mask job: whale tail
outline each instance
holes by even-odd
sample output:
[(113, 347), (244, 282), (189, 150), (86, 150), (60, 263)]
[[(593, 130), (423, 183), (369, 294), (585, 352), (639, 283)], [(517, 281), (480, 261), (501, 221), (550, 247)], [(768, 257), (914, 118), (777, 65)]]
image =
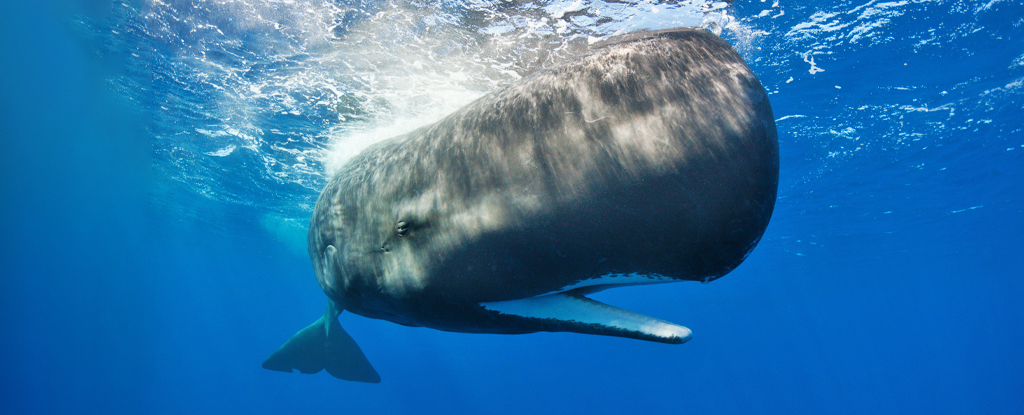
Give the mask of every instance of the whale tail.
[(337, 319), (342, 309), (333, 301), (329, 301), (324, 315), (314, 323), (298, 332), (262, 363), (263, 368), (277, 371), (290, 372), (296, 369), (302, 373), (310, 374), (319, 372), (324, 369), (333, 376), (340, 379), (370, 383), (379, 383), (381, 379), (354, 340), (342, 328)]

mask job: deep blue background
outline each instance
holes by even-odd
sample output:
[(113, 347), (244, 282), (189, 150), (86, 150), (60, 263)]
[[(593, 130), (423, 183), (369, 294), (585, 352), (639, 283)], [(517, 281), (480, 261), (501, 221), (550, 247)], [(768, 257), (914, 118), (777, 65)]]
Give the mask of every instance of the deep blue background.
[[(93, 8), (56, 3), (4, 2), (0, 9), (0, 177), (3, 226), (0, 253), (1, 405), (6, 413), (520, 413), (1020, 413), (1024, 408), (1024, 235), (1024, 93), (1022, 64), (1012, 65), (1024, 52), (1020, 3), (1002, 2), (994, 12), (974, 13), (980, 31), (953, 42), (915, 50), (909, 43), (841, 43), (834, 54), (815, 57), (825, 71), (811, 77), (799, 55), (806, 44), (781, 37), (784, 27), (764, 27), (778, 43), (744, 54), (771, 92), (776, 116), (805, 115), (779, 120), (783, 170), (776, 214), (761, 245), (737, 271), (715, 282), (618, 289), (596, 295), (599, 300), (685, 325), (695, 331), (693, 341), (681, 346), (563, 333), (511, 336), (458, 334), (402, 327), (345, 313), (342, 322), (384, 377), (380, 386), (342, 382), (325, 375), (289, 375), (260, 369), (260, 362), (292, 333), (320, 316), (324, 303), (306, 258), (288, 249), (251, 219), (251, 212), (229, 205), (195, 206), (224, 226), (216, 229), (154, 209), (149, 198), (155, 175), (141, 113), (114, 95), (103, 81), (124, 65), (123, 57), (91, 55), (92, 46), (65, 23), (72, 14), (105, 12), (101, 1)], [(904, 19), (889, 33), (896, 37), (952, 25), (957, 16), (933, 12), (938, 18)], [(849, 154), (842, 136), (819, 133), (853, 127), (869, 149)], [(900, 106), (935, 108), (954, 101), (957, 113), (908, 111)], [(878, 143), (916, 131), (919, 144)], [(814, 11), (793, 7), (788, 14), (806, 18)], [(856, 111), (865, 106), (883, 108), (892, 101), (892, 111)], [(794, 74), (807, 82), (786, 83)], [(909, 91), (884, 88), (910, 85)]]

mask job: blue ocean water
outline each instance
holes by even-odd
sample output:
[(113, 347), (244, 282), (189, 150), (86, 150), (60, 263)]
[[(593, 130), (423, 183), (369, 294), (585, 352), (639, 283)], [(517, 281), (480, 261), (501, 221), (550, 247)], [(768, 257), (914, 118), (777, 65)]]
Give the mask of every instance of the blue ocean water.
[[(3, 229), (0, 253), (0, 327), (4, 332), (0, 400), (5, 413), (738, 413), (1019, 413), (1024, 410), (1024, 255), (1024, 3), (1017, 1), (760, 1), (725, 3), (637, 1), (615, 2), (146, 0), (122, 2), (6, 2), (0, 5), (0, 159)], [(779, 130), (782, 175), (775, 214), (762, 242), (743, 265), (718, 281), (613, 289), (594, 296), (602, 301), (688, 326), (694, 339), (681, 346), (579, 334), (473, 335), (404, 327), (345, 313), (340, 319), (384, 379), (379, 385), (344, 382), (326, 375), (285, 374), (262, 369), (259, 364), (289, 336), (322, 314), (324, 302), (302, 244), (314, 198), (333, 170), (367, 144), (421, 125), (603, 37), (630, 30), (704, 25), (733, 43), (769, 91)]]

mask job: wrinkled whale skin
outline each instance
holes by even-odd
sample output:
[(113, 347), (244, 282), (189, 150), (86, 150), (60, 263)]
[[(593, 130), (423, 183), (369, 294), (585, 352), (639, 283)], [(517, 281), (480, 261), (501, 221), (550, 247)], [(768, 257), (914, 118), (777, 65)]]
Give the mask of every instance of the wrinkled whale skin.
[[(318, 281), (334, 307), (368, 317), (448, 331), (486, 333), (526, 333), (540, 331), (569, 331), (678, 343), (689, 339), (689, 329), (589, 300), (584, 295), (611, 287), (687, 280), (709, 282), (735, 269), (753, 249), (767, 228), (776, 200), (779, 170), (778, 138), (768, 96), (757, 78), (728, 43), (707, 31), (685, 29), (627, 35), (593, 47), (584, 55), (530, 75), (504, 89), (482, 97), (436, 123), (368, 147), (339, 170), (320, 195), (310, 222), (308, 248)], [(635, 320), (635, 325), (618, 324), (622, 318)]]

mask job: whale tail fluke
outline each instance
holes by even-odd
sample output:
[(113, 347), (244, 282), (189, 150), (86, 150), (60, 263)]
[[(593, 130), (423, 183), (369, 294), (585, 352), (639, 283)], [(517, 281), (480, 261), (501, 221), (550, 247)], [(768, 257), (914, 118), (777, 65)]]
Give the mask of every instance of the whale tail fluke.
[(270, 370), (290, 372), (296, 369), (302, 373), (311, 374), (326, 369), (328, 373), (339, 379), (371, 383), (380, 383), (380, 377), (354, 340), (342, 328), (337, 318), (341, 311), (331, 300), (324, 315), (314, 323), (298, 332), (262, 363), (262, 367)]

